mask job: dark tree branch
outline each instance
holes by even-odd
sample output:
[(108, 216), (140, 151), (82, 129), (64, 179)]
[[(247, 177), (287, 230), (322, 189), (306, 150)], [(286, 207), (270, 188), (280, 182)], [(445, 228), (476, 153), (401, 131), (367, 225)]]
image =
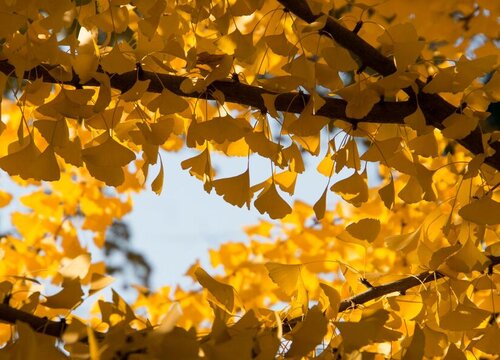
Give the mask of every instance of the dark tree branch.
[[(342, 301), (339, 306), (339, 312), (343, 312), (388, 294), (396, 292), (403, 294), (410, 288), (443, 278), (447, 275), (437, 271), (426, 271), (416, 275), (409, 276), (399, 280), (385, 284), (372, 287), (366, 291)], [(34, 331), (55, 337), (60, 338), (68, 326), (64, 320), (60, 321), (55, 321), (40, 317), (12, 307), (7, 304), (0, 304), (0, 321), (13, 324), (17, 321), (23, 322), (29, 325)], [(488, 272), (492, 272), (493, 267), (500, 264), (500, 256), (487, 255), (491, 262), (487, 266)], [(288, 326), (283, 332), (289, 332), (293, 326), (302, 320), (301, 317), (285, 321)], [(96, 337), (101, 340), (105, 337), (105, 333), (96, 333)], [(88, 338), (82, 338), (80, 342), (86, 342)]]
[[(227, 102), (246, 105), (263, 111), (267, 111), (262, 96), (266, 94), (276, 95), (275, 106), (277, 111), (296, 113), (301, 113), (309, 99), (309, 95), (304, 94), (300, 97), (298, 92), (276, 93), (262, 88), (233, 81), (228, 79), (213, 82), (210, 87), (223, 93)], [(325, 104), (316, 114), (334, 119), (341, 119), (353, 123), (359, 122), (404, 124), (404, 118), (415, 111), (415, 104), (408, 102), (387, 102), (376, 104), (368, 115), (362, 119), (351, 119), (347, 117), (345, 111), (347, 104), (345, 100), (324, 96)], [(214, 99), (210, 93), (193, 92), (188, 94), (183, 92), (180, 87), (186, 77), (166, 74), (157, 74), (152, 72), (141, 70), (141, 80), (150, 80), (148, 91), (159, 93), (165, 88), (180, 96), (205, 99)], [(82, 84), (77, 76), (62, 82), (54, 78), (52, 74), (56, 73), (57, 66), (43, 65), (30, 70), (23, 75), (23, 79), (34, 80), (41, 77), (44, 82), (53, 83), (61, 83), (73, 86), (101, 86), (97, 80), (92, 79)], [(110, 74), (110, 80), (112, 88), (125, 92), (133, 86), (137, 79), (137, 71), (133, 71), (122, 74)], [(0, 64), (0, 71), (5, 74), (13, 76), (15, 68), (4, 59)]]
[[(329, 16), (322, 31), (328, 33), (340, 45), (355, 54), (361, 61), (362, 65), (373, 69), (383, 76), (389, 75), (397, 71), (396, 67), (391, 59), (387, 58), (371, 45), (356, 34), (356, 33), (349, 30)], [(442, 130), (444, 127), (442, 123), (445, 119), (456, 111), (455, 107), (436, 94), (430, 94), (419, 91), (418, 98), (418, 102), (428, 124), (438, 129)], [(303, 0), (277, 0), (287, 9), (301, 19), (308, 23), (312, 23), (320, 17), (326, 15), (322, 13), (316, 15), (312, 13), (307, 3)], [(481, 130), (477, 128), (463, 139), (458, 140), (459, 143), (474, 154), (480, 154), (484, 153)], [(486, 158), (485, 162), (500, 171), (500, 154), (497, 153), (490, 157)], [(420, 90), (426, 85), (418, 78), (416, 82)], [(413, 94), (413, 89), (404, 89), (411, 97)]]
[(15, 324), (17, 320), (28, 324), (34, 331), (55, 337), (60, 338), (67, 327), (66, 321), (55, 321), (40, 317), (31, 314), (2, 303), (0, 306), (0, 321)]
[[(347, 310), (355, 308), (368, 302), (389, 294), (394, 293), (404, 294), (408, 289), (446, 277), (444, 273), (437, 271), (426, 271), (419, 274), (406, 277), (396, 281), (381, 285), (371, 287), (366, 291), (341, 301), (338, 311), (343, 312)], [(283, 323), (287, 326), (282, 329), (284, 333), (290, 332), (297, 323), (302, 321), (302, 317), (287, 320)], [(487, 267), (489, 273), (492, 272), (493, 267), (500, 264), (500, 256), (487, 255), (490, 261)]]
[[(343, 312), (349, 309), (366, 303), (388, 294), (396, 292), (403, 294), (409, 289), (426, 283), (440, 279), (446, 276), (444, 273), (437, 271), (426, 271), (416, 275), (409, 276), (399, 280), (382, 285), (374, 286), (366, 291), (364, 292), (342, 301), (339, 306), (339, 312)], [(494, 256), (490, 255), (488, 257), (491, 261), (488, 267), (493, 267), (500, 264), (500, 256)]]

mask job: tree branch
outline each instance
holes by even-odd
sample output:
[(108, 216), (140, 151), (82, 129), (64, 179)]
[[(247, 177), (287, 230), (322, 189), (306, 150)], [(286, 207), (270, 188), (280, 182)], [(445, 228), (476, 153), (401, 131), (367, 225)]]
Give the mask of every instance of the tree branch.
[[(276, 95), (275, 106), (277, 111), (293, 113), (301, 113), (309, 100), (309, 95), (296, 92), (282, 93), (273, 92), (266, 89), (229, 80), (219, 80), (210, 84), (210, 88), (220, 90), (224, 95), (225, 101), (249, 106), (267, 112), (262, 95), (267, 94)], [(376, 104), (368, 115), (361, 119), (352, 119), (347, 117), (345, 112), (347, 104), (345, 100), (329, 97), (323, 97), (325, 104), (316, 114), (333, 119), (341, 119), (353, 123), (365, 122), (372, 123), (383, 123), (404, 124), (404, 118), (415, 111), (415, 105), (411, 102), (383, 102)], [(141, 80), (150, 80), (148, 92), (161, 93), (164, 87), (179, 96), (215, 100), (209, 91), (205, 92), (184, 93), (179, 86), (187, 77), (165, 74), (159, 74), (147, 71), (141, 71)], [(40, 77), (44, 82), (53, 83), (60, 83), (73, 86), (101, 86), (94, 78), (82, 84), (76, 75), (65, 81), (58, 81), (52, 74), (56, 73), (58, 66), (48, 65), (42, 65), (34, 68), (24, 73), (23, 78), (27, 80), (34, 80)], [(109, 74), (112, 88), (119, 90), (123, 93), (131, 88), (137, 80), (137, 71), (133, 71), (121, 74)], [(0, 72), (13, 76), (15, 68), (4, 59), (0, 64)]]
[[(409, 276), (399, 280), (385, 284), (372, 287), (366, 291), (342, 301), (339, 306), (339, 312), (343, 312), (350, 309), (394, 292), (404, 293), (410, 288), (443, 278), (447, 275), (437, 271), (426, 271), (417, 275)], [(29, 325), (34, 331), (55, 337), (60, 338), (68, 326), (64, 320), (60, 321), (55, 321), (40, 317), (12, 307), (7, 304), (0, 303), (0, 321), (14, 324), (19, 320)], [(283, 329), (285, 333), (290, 331), (298, 322), (302, 321), (302, 318), (296, 318), (285, 321), (286, 329)], [(491, 269), (500, 263), (500, 256), (487, 255), (490, 261), (487, 269)], [(96, 333), (97, 339), (103, 339), (106, 335), (103, 333)], [(80, 342), (86, 342), (87, 338), (82, 338)]]
[[(371, 45), (356, 34), (335, 21), (332, 17), (328, 16), (324, 27), (322, 31), (326, 32), (340, 45), (359, 57), (364, 67), (370, 67), (383, 76), (389, 75), (397, 71), (396, 67), (391, 59), (384, 56)], [(418, 102), (428, 124), (440, 130), (444, 129), (443, 122), (447, 117), (454, 113), (457, 109), (438, 95), (426, 93), (421, 91), (426, 84), (417, 78), (416, 83), (419, 87)], [(316, 15), (312, 13), (307, 3), (303, 0), (277, 0), (284, 6), (298, 17), (308, 23), (312, 23), (320, 17), (326, 15), (322, 13)], [(466, 137), (456, 141), (474, 154), (480, 154), (484, 153), (481, 130), (478, 127)], [(500, 155), (497, 151), (493, 156), (486, 158), (485, 162), (500, 171)], [(413, 89), (404, 89), (409, 95), (413, 95)]]
[[(420, 285), (446, 277), (444, 273), (437, 271), (426, 271), (419, 274), (406, 277), (396, 281), (372, 287), (366, 291), (341, 301), (338, 311), (343, 312), (384, 296), (395, 292), (403, 294), (409, 289)], [(303, 317), (299, 317), (284, 321), (285, 328), (283, 330), (284, 333), (290, 332), (297, 323), (303, 320)], [(487, 255), (490, 261), (488, 265), (488, 269), (491, 269), (495, 266), (500, 264), (500, 256)]]
[(17, 320), (28, 324), (34, 331), (55, 337), (60, 338), (67, 327), (66, 321), (55, 321), (40, 317), (12, 307), (7, 304), (1, 303), (0, 306), (0, 321), (15, 324)]

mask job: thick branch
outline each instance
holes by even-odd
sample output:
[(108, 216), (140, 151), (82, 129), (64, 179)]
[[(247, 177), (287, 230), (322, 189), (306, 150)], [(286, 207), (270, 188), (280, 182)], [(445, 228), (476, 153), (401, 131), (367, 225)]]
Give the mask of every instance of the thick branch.
[[(254, 108), (266, 111), (262, 95), (267, 94), (277, 95), (275, 102), (275, 107), (277, 111), (293, 113), (301, 113), (309, 99), (309, 95), (296, 92), (283, 93), (279, 94), (262, 88), (241, 83), (230, 80), (220, 80), (212, 83), (209, 88), (218, 90), (223, 93), (227, 102), (250, 106)], [(325, 104), (316, 114), (334, 119), (341, 119), (353, 123), (362, 122), (404, 124), (404, 118), (415, 111), (415, 105), (410, 102), (383, 102), (375, 105), (370, 113), (362, 119), (351, 119), (347, 117), (345, 112), (347, 104), (345, 100), (324, 96)], [(165, 88), (180, 96), (205, 99), (213, 99), (209, 91), (202, 93), (197, 92), (185, 93), (179, 88), (186, 77), (166, 74), (159, 74), (142, 70), (141, 75), (141, 80), (150, 80), (148, 91), (159, 93)], [(112, 88), (125, 92), (133, 86), (137, 79), (137, 72), (133, 71), (122, 74), (110, 74), (110, 80)], [(53, 83), (61, 83), (52, 76), (51, 72), (55, 70), (57, 66), (43, 65), (26, 72), (22, 77), (30, 81), (41, 77), (44, 82)], [(82, 84), (77, 76), (62, 83), (76, 87), (82, 86), (101, 86), (97, 80), (92, 79)], [(5, 60), (0, 62), (0, 71), (8, 75), (14, 75), (14, 67)]]
[[(364, 292), (342, 301), (339, 306), (339, 312), (343, 312), (356, 306), (361, 305), (393, 292), (404, 293), (410, 288), (445, 277), (446, 275), (438, 271), (432, 272), (428, 270), (417, 275), (409, 276), (399, 280), (378, 286), (375, 286)], [(19, 320), (29, 325), (34, 331), (59, 338), (62, 336), (67, 326), (66, 321), (55, 321), (40, 317), (9, 306), (8, 304), (0, 304), (0, 321), (14, 324)], [(500, 256), (487, 255), (490, 260), (487, 269), (491, 269), (500, 263)], [(288, 328), (283, 331), (289, 332), (294, 325), (302, 320), (301, 318), (287, 320)], [(106, 336), (102, 333), (96, 333), (99, 340)], [(85, 342), (86, 338), (79, 341)]]
[[(330, 17), (328, 17), (323, 30), (332, 36), (337, 43), (359, 57), (363, 67), (369, 67), (375, 70), (383, 76), (389, 75), (397, 71), (396, 67), (391, 59), (384, 56), (371, 45), (360, 37), (355, 33), (349, 30)], [(445, 119), (456, 111), (455, 107), (436, 94), (430, 94), (420, 91), (418, 95), (418, 102), (425, 117), (427, 124), (431, 125), (441, 130), (444, 128), (442, 123)], [(312, 13), (308, 5), (305, 0), (277, 0), (298, 17), (308, 23), (313, 22), (325, 14), (321, 13), (316, 15)], [(458, 140), (459, 143), (474, 154), (482, 154), (484, 151), (481, 132), (479, 128), (477, 128), (463, 139)], [(496, 153), (484, 161), (500, 171), (500, 154)], [(418, 78), (416, 82), (421, 91), (425, 84)], [(407, 92), (411, 95), (412, 90), (408, 88)]]
[(11, 307), (7, 304), (2, 303), (0, 306), (0, 321), (9, 323), (14, 324), (18, 321), (24, 322), (30, 326), (34, 331), (55, 337), (60, 338), (64, 332), (67, 326), (66, 322), (62, 321), (55, 321), (33, 315), (18, 309)]
[[(343, 312), (347, 310), (352, 309), (359, 305), (362, 305), (368, 302), (389, 294), (394, 293), (404, 294), (409, 289), (433, 281), (446, 277), (444, 273), (437, 271), (426, 271), (419, 274), (406, 277), (396, 281), (381, 285), (371, 287), (371, 288), (364, 292), (344, 300), (339, 305), (339, 312)], [(285, 321), (287, 326), (282, 329), (284, 333), (290, 332), (297, 323), (303, 320), (300, 316), (299, 318), (295, 318)], [(487, 255), (490, 261), (488, 265), (488, 270), (500, 264), (500, 256)]]

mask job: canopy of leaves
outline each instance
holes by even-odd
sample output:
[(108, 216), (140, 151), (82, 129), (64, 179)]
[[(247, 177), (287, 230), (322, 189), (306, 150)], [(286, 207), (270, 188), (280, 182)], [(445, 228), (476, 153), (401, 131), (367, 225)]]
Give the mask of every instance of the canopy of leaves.
[[(1, 0), (0, 5), (0, 86), (2, 93), (0, 128), (0, 174), (29, 189), (19, 199), (0, 188), (0, 208), (17, 201), (25, 210), (10, 213), (13, 231), (0, 237), (0, 357), (10, 359), (152, 359), (393, 358), (397, 359), (442, 358), (496, 358), (500, 353), (499, 309), (500, 217), (500, 126), (498, 114), (500, 79), (498, 55), (500, 2), (483, 0), (441, 1), (315, 0)], [(130, 305), (114, 290), (111, 301), (100, 299), (87, 320), (73, 314), (85, 298), (109, 286), (113, 281), (104, 261), (95, 261), (80, 236), (83, 230), (90, 232), (97, 247), (109, 249), (119, 243), (109, 241), (110, 228), (132, 209), (131, 194), (145, 190), (161, 194), (164, 175), (162, 153), (190, 147), (198, 154), (182, 161), (182, 168), (198, 179), (207, 193), (212, 191), (234, 206), (255, 207), (264, 217), (258, 225), (247, 228), (247, 242), (229, 242), (209, 253), (214, 272), (194, 264), (186, 273), (196, 284), (189, 288), (167, 286), (155, 291), (137, 285), (137, 299)], [(325, 176), (314, 205), (292, 200), (297, 182), (305, 171)], [(231, 176), (219, 177), (212, 162), (214, 152), (241, 159), (242, 167)], [(266, 181), (252, 183), (253, 163), (258, 156), (271, 164)], [(137, 253), (125, 252), (146, 270), (150, 270)], [(308, 167), (307, 155), (320, 158), (317, 168)], [(50, 283), (58, 289), (50, 295), (44, 285)], [(378, 171), (367, 171), (371, 163)]]

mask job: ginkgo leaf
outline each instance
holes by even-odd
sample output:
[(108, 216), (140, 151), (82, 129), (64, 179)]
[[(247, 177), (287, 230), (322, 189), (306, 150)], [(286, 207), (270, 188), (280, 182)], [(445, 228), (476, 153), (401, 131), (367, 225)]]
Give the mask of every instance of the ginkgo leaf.
[(228, 115), (221, 117), (216, 117), (208, 121), (198, 123), (198, 121), (192, 120), (188, 129), (187, 142), (188, 146), (193, 147), (197, 144), (201, 145), (207, 140), (212, 140), (220, 144), (227, 141), (234, 142), (244, 137), (247, 133), (251, 132), (252, 128), (246, 120), (242, 118), (234, 118)]
[(423, 358), (424, 354), (424, 345), (426, 339), (424, 333), (421, 329), (420, 326), (416, 325), (411, 341), (410, 345), (407, 347), (403, 357), (401, 358), (404, 360), (419, 359)]
[(457, 346), (453, 343), (451, 343), (446, 354), (446, 356), (442, 359), (447, 360), (466, 360), (467, 358), (463, 351), (462, 351), (456, 347)]
[(467, 116), (463, 114), (452, 114), (443, 121), (443, 125), (446, 127), (441, 131), (443, 136), (454, 139), (461, 139), (465, 137), (471, 133), (477, 126), (479, 119), (475, 117)]
[(274, 174), (274, 180), (281, 190), (288, 193), (288, 194), (292, 195), (294, 194), (297, 177), (297, 173), (290, 171), (286, 171), (276, 174)]
[(500, 352), (500, 343), (498, 340), (500, 337), (500, 328), (497, 326), (488, 326), (486, 329), (484, 334), (475, 345), (476, 348), (489, 354), (494, 355), (498, 355)]
[(410, 204), (419, 202), (422, 198), (423, 190), (417, 178), (411, 176), (408, 181), (401, 191), (398, 193), (398, 197), (405, 202)]
[(429, 133), (419, 136), (409, 141), (408, 144), (409, 148), (417, 154), (421, 156), (428, 157), (436, 157), (438, 154), (438, 144), (435, 136), (433, 132), (429, 132)]
[(44, 138), (49, 143), (53, 146), (64, 147), (68, 145), (69, 141), (69, 131), (66, 120), (63, 118), (56, 120), (37, 120), (33, 124)]
[(234, 312), (236, 308), (235, 301), (235, 295), (234, 288), (231, 286), (216, 280), (212, 277), (204, 270), (199, 266), (195, 271), (195, 276), (198, 282), (212, 294), (217, 301), (217, 304), (230, 313)]
[(459, 215), (466, 220), (479, 224), (492, 225), (500, 224), (500, 203), (488, 197), (483, 197), (478, 200), (472, 201), (470, 204), (466, 205), (459, 210)]
[(90, 261), (91, 259), (90, 254), (82, 254), (72, 259), (63, 266), (59, 271), (59, 272), (64, 278), (73, 279), (77, 278), (82, 279), (86, 276), (89, 271)]
[(293, 56), (297, 53), (298, 49), (296, 46), (289, 42), (284, 32), (279, 33), (281, 34), (270, 35), (266, 36), (265, 39), (266, 44), (270, 47), (272, 51), (276, 54), (284, 56)]
[(383, 201), (386, 208), (391, 209), (393, 205), (395, 200), (395, 196), (394, 181), (392, 177), (391, 176), (390, 182), (378, 190), (379, 195), (382, 200)]
[(283, 149), (281, 153), (289, 167), (289, 170), (298, 173), (302, 173), (305, 169), (303, 159), (300, 150), (296, 144), (292, 143), (289, 147)]
[(497, 59), (496, 55), (491, 55), (470, 60), (463, 56), (460, 58), (455, 67), (449, 67), (440, 70), (434, 78), (425, 86), (423, 90), (428, 93), (447, 92), (457, 93), (467, 88), (472, 82), (476, 78), (490, 71), (495, 66)]
[(472, 271), (483, 271), (487, 265), (491, 262), (473, 243), (470, 238), (462, 247), (458, 252), (447, 259), (446, 263), (452, 270), (460, 272), (469, 273)]
[(371, 243), (376, 239), (380, 230), (380, 221), (376, 219), (366, 218), (354, 223), (352, 223), (347, 226), (346, 229), (349, 234), (358, 239), (365, 240)]
[(343, 345), (346, 352), (349, 353), (371, 343), (394, 341), (398, 339), (401, 335), (399, 332), (383, 327), (389, 318), (389, 313), (385, 310), (379, 309), (377, 310), (365, 310), (363, 316), (359, 322), (334, 322), (335, 326), (338, 328), (343, 339)]
[(342, 198), (355, 206), (359, 207), (363, 203), (368, 200), (368, 188), (365, 179), (365, 173), (361, 174), (354, 172), (354, 174), (349, 177), (345, 179), (341, 180), (333, 185), (330, 189), (332, 191), (340, 194)]
[(97, 166), (104, 167), (118, 167), (125, 166), (136, 158), (134, 153), (128, 148), (116, 141), (109, 135), (103, 142), (95, 146), (88, 147), (82, 150), (82, 155), (83, 159), (87, 164), (90, 163)]
[(313, 98), (311, 97), (298, 118), (287, 126), (286, 130), (290, 133), (294, 134), (298, 136), (308, 136), (317, 135), (323, 127), (329, 123), (330, 119), (326, 117), (315, 115), (313, 110), (314, 104)]
[(87, 104), (93, 96), (95, 91), (91, 89), (84, 89), (70, 90), (62, 89), (53, 100), (46, 103), (37, 108), (37, 111), (46, 116), (58, 119), (62, 116), (78, 119), (79, 118), (88, 118), (94, 114), (92, 106)]
[(359, 66), (346, 49), (340, 46), (336, 46), (332, 47), (327, 47), (322, 49), (322, 54), (325, 59), (327, 63), (333, 70), (347, 72), (357, 70)]
[(130, 89), (120, 95), (119, 99), (126, 101), (136, 101), (141, 99), (143, 95), (147, 90), (151, 81), (152, 80), (149, 79), (145, 80), (137, 80)]
[(125, 108), (121, 107), (116, 107), (112, 109), (108, 109), (85, 120), (85, 125), (94, 128), (94, 129), (107, 130), (113, 129), (116, 125), (120, 123), (122, 117), (123, 109)]
[(70, 280), (66, 280), (63, 284), (63, 289), (59, 292), (52, 296), (48, 296), (46, 300), (43, 305), (50, 308), (65, 309), (72, 309), (82, 301), (82, 297), (84, 294), (81, 288), (80, 282), (81, 281), (77, 278)]
[(483, 310), (473, 306), (473, 304), (467, 305), (460, 304), (452, 311), (450, 311), (444, 315), (440, 317), (440, 328), (456, 331), (464, 331), (473, 329), (480, 325), (480, 323), (484, 320), (490, 315), (488, 311)]
[(9, 193), (3, 190), (0, 190), (0, 208), (7, 206), (11, 201), (12, 199), (12, 195)]
[(367, 115), (372, 109), (374, 105), (380, 101), (380, 96), (374, 91), (370, 89), (366, 89), (361, 91), (356, 94), (353, 94), (347, 98), (346, 115), (350, 118), (357, 119), (361, 119)]
[(326, 334), (327, 330), (328, 321), (322, 313), (318, 306), (313, 306), (307, 313), (304, 320), (300, 325), (299, 329), (293, 333), (292, 340), (292, 344), (285, 357), (292, 357), (299, 358), (306, 355), (316, 347), (323, 339)]
[(167, 115), (172, 114), (179, 113), (185, 110), (188, 106), (187, 101), (165, 88), (160, 94), (147, 104), (147, 108), (152, 111), (158, 110), (163, 115)]
[(163, 187), (164, 177), (164, 170), (162, 161), (160, 161), (160, 169), (156, 177), (151, 184), (151, 189), (158, 195), (160, 195), (162, 191)]
[(114, 277), (99, 274), (97, 273), (92, 273), (90, 283), (89, 296), (105, 288), (115, 281)]
[(113, 186), (117, 186), (122, 184), (124, 180), (124, 175), (122, 167), (135, 160), (135, 154), (129, 149), (119, 143), (110, 136), (107, 136), (105, 132), (104, 141), (99, 145), (88, 147), (82, 150), (82, 158), (86, 165), (90, 173), (98, 179), (103, 181), (107, 184)]
[[(52, 181), (60, 179), (60, 169), (52, 146), (47, 146), (45, 150), (42, 153), (29, 138), (25, 142), (27, 145), (23, 147), (19, 151), (13, 152), (1, 158), (0, 159), (0, 167), (12, 176), (17, 175), (24, 179), (30, 179)], [(11, 148), (16, 148), (17, 144), (15, 142), (13, 147)]]
[(407, 66), (411, 64), (416, 60), (424, 46), (425, 42), (419, 39), (418, 35), (412, 23), (403, 23), (401, 24), (397, 24), (387, 29), (385, 33), (380, 36), (377, 40), (383, 45), (392, 48), (396, 64), (399, 70), (404, 70)]
[(249, 209), (252, 195), (250, 191), (250, 185), (249, 170), (245, 171), (245, 172), (239, 175), (232, 177), (214, 180), (212, 184), (217, 194), (223, 196), (224, 200), (236, 206), (241, 207), (245, 204)]
[(273, 219), (280, 219), (292, 212), (292, 208), (288, 204), (278, 193), (274, 184), (274, 183), (265, 189), (259, 194), (257, 198), (254, 202), (254, 204), (258, 211), (262, 214), (266, 213)]
[(405, 234), (397, 235), (393, 235), (386, 238), (385, 241), (386, 246), (396, 251), (405, 251), (407, 252), (417, 246), (421, 233), (421, 229), (420, 227), (413, 232)]
[(111, 73), (115, 73), (122, 74), (126, 72), (134, 70), (136, 61), (131, 54), (133, 50), (126, 42), (122, 42), (112, 48), (110, 52), (100, 60), (101, 65), (105, 71)]
[(327, 315), (329, 319), (335, 319), (337, 316), (341, 299), (339, 292), (334, 288), (324, 283), (320, 283), (319, 285), (326, 296), (328, 300), (328, 308)]
[(323, 219), (324, 216), (326, 211), (326, 200), (328, 188), (326, 188), (321, 196), (316, 202), (313, 207), (314, 212), (317, 219), (319, 220)]
[(282, 264), (270, 262), (265, 264), (265, 266), (273, 282), (277, 284), (280, 289), (286, 294), (291, 297), (297, 292), (299, 286), (302, 281), (301, 272), (301, 264)]
[(281, 145), (269, 140), (265, 135), (264, 132), (252, 132), (245, 135), (245, 140), (252, 151), (257, 153), (262, 156), (268, 158), (272, 160), (276, 160), (280, 151), (283, 147)]
[(211, 165), (210, 154), (209, 150), (206, 147), (205, 150), (196, 156), (181, 162), (181, 166), (183, 170), (189, 169), (190, 174), (198, 178), (203, 181), (211, 181), (213, 177), (214, 173)]

